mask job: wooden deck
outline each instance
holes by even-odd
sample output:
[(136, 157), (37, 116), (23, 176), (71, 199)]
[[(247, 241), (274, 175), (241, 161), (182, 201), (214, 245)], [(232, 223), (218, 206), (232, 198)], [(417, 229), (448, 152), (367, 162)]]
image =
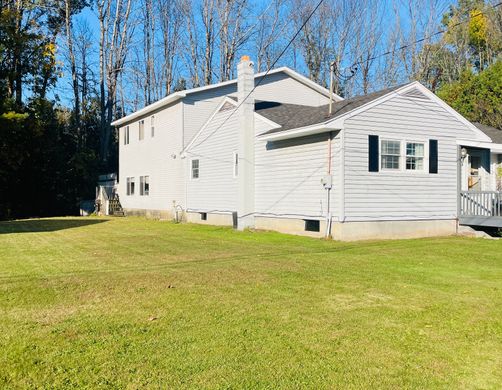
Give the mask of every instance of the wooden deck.
[(462, 225), (480, 226), (489, 227), (502, 227), (502, 192), (496, 191), (461, 191), (459, 199), (459, 223)]

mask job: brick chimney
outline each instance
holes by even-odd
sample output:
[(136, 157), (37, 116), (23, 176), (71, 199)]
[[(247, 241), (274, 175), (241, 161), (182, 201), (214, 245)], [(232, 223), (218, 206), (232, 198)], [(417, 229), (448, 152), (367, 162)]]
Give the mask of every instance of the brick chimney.
[(238, 81), (237, 90), (238, 88), (239, 118), (238, 159), (238, 190), (237, 213), (237, 228), (241, 230), (254, 227), (255, 172), (254, 167), (255, 128), (254, 123), (254, 100), (252, 91), (254, 87), (254, 65), (248, 56), (244, 55), (241, 59), (237, 67)]

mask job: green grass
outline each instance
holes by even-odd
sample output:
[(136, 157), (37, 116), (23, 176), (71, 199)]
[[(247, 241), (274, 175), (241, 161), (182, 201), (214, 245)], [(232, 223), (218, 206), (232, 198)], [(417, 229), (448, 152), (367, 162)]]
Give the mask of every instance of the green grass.
[(318, 240), (263, 232), (235, 232), (230, 229), (138, 219), (61, 218), (0, 223), (0, 388), (284, 388), (393, 388), (500, 388), (502, 384), (502, 241), (454, 238), (348, 243)]

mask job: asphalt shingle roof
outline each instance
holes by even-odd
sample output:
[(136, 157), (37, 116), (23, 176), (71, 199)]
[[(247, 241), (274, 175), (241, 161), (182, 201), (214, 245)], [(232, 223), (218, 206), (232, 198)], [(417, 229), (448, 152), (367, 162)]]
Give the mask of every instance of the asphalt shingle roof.
[(472, 122), (476, 127), (492, 139), (493, 142), (496, 143), (502, 144), (502, 130), (476, 122)]
[(325, 105), (318, 107), (314, 107), (274, 102), (262, 101), (255, 102), (255, 111), (268, 119), (282, 126), (269, 131), (263, 134), (269, 134), (276, 133), (296, 128), (299, 128), (324, 122), (329, 119), (333, 119), (402, 87), (401, 85), (366, 95), (355, 97), (337, 102), (333, 102), (332, 109), (332, 114), (328, 115), (329, 109), (329, 105)]

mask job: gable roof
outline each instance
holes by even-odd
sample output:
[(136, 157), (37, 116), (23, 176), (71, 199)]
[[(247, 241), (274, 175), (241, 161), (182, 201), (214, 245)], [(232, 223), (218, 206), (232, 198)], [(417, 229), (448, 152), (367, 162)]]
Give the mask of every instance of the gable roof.
[(500, 144), (502, 144), (502, 130), (497, 128), (482, 124), (478, 122), (472, 122), (475, 126), (485, 134), (492, 139), (492, 142)]
[(329, 105), (325, 105), (317, 107), (303, 106), (299, 105), (274, 102), (268, 102), (258, 101), (255, 105), (256, 112), (268, 119), (280, 125), (281, 127), (267, 131), (262, 135), (276, 133), (292, 129), (304, 127), (328, 121), (336, 118), (376, 99), (402, 87), (401, 85), (365, 95), (356, 97), (332, 103), (332, 114), (328, 116), (329, 110)]
[[(312, 107), (308, 107), (303, 113), (297, 116), (298, 122), (291, 121), (278, 128), (262, 133), (259, 137), (270, 140), (276, 140), (299, 137), (328, 131), (339, 130), (343, 128), (343, 122), (347, 119), (374, 106), (382, 103), (397, 95), (421, 99), (432, 100), (444, 109), (448, 113), (461, 122), (472, 131), (475, 139), (482, 142), (490, 142), (490, 137), (483, 132), (447, 104), (432, 92), (417, 81), (386, 89), (366, 95), (360, 96), (334, 103), (333, 107), (332, 115), (323, 114), (328, 112), (328, 106), (314, 108), (314, 110), (321, 110), (316, 114), (306, 112), (312, 110)], [(267, 112), (260, 112), (260, 114), (266, 117)], [(275, 112), (276, 117), (280, 121), (280, 116)], [(301, 119), (300, 115), (305, 116), (305, 120)], [(300, 126), (298, 127), (288, 127), (290, 126)]]
[[(208, 90), (219, 88), (237, 83), (237, 79), (233, 79), (227, 81), (200, 87), (185, 90), (173, 93), (131, 114), (116, 120), (111, 123), (112, 126), (119, 126), (132, 121), (179, 100), (189, 95)], [(255, 73), (255, 79), (257, 79), (279, 73), (284, 73), (293, 79), (305, 85), (327, 97), (330, 95), (327, 89), (312, 81), (306, 77), (287, 67), (281, 67), (268, 72)], [(336, 101), (344, 100), (339, 95), (333, 94), (335, 102)]]

